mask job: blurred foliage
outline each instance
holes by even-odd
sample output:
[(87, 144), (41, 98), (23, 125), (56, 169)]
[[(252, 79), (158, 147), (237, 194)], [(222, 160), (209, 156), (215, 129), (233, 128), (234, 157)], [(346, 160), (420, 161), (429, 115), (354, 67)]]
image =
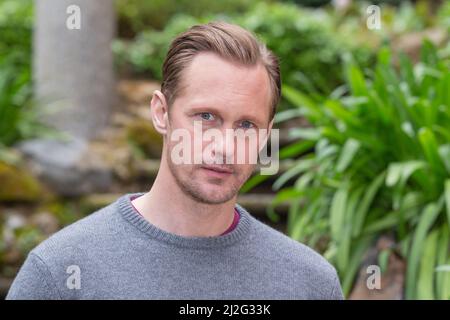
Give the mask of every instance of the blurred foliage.
[(26, 1), (10, 1), (4, 0), (0, 2), (0, 30), (1, 34), (0, 49), (0, 143), (9, 144), (20, 138), (23, 133), (21, 129), (21, 118), (26, 116), (23, 111), (23, 106), (30, 101), (31, 93), (31, 39), (32, 17), (32, 0)]
[[(161, 79), (161, 67), (171, 40), (192, 25), (213, 20), (224, 20), (236, 23), (254, 32), (280, 57), (284, 87), (283, 105), (292, 107), (278, 113), (276, 119), (278, 123), (300, 116), (307, 118), (313, 127), (293, 129), (291, 135), (292, 143), (281, 150), (280, 159), (295, 158), (301, 155), (293, 169), (281, 175), (273, 186), (279, 192), (269, 214), (274, 220), (277, 216), (273, 208), (280, 202), (289, 201), (288, 232), (291, 237), (317, 248), (323, 247), (326, 256), (337, 268), (341, 277), (345, 293), (349, 293), (364, 254), (380, 234), (393, 233), (399, 245), (391, 250), (407, 259), (406, 298), (450, 298), (450, 277), (445, 268), (450, 262), (448, 253), (450, 213), (450, 80), (449, 71), (450, 43), (439, 53), (428, 43), (423, 46), (420, 64), (414, 65), (404, 56), (397, 61), (386, 48), (380, 51), (376, 68), (372, 68), (374, 54), (383, 43), (388, 43), (396, 36), (437, 26), (450, 30), (450, 1), (445, 2), (436, 15), (431, 14), (426, 1), (373, 1), (382, 4), (382, 29), (376, 32), (366, 28), (366, 2), (354, 1), (351, 7), (342, 11), (334, 11), (330, 6), (314, 9), (297, 6), (317, 6), (327, 0), (256, 1), (252, 0), (210, 1), (164, 0), (116, 0), (120, 38), (113, 45), (118, 65), (126, 72)], [(1, 148), (45, 132), (45, 128), (38, 123), (31, 96), (31, 45), (33, 0), (0, 0), (0, 160), (10, 163), (11, 156)], [(72, 223), (91, 212), (91, 208), (60, 199), (48, 205), (47, 210), (56, 216), (62, 226)], [(24, 255), (43, 239), (44, 235), (33, 225), (14, 229), (15, 248)], [(3, 271), (12, 266), (4, 264), (11, 249), (6, 247), (4, 221), (0, 221), (0, 273), (14, 275), (14, 271)], [(135, 138), (148, 129), (137, 125), (128, 135), (140, 145), (147, 143)], [(269, 176), (254, 176), (243, 189), (249, 189)], [(379, 259), (386, 270), (387, 252), (381, 252)], [(400, 70), (392, 65), (393, 59)]]
[(334, 12), (320, 9), (313, 10), (299, 7), (294, 5), (280, 4), (267, 5), (263, 4), (255, 7), (252, 11), (237, 18), (236, 22), (242, 26), (256, 33), (259, 37), (280, 59), (282, 78), (284, 83), (294, 86), (300, 86), (310, 94), (327, 94), (344, 81), (342, 65), (343, 57), (347, 52), (352, 52), (361, 65), (368, 66), (371, 61), (373, 49), (367, 42), (360, 41), (340, 32)]
[(238, 13), (246, 11), (251, 5), (257, 2), (257, 0), (235, 0), (221, 1), (199, 0), (195, 1), (185, 0), (154, 0), (150, 1), (136, 0), (116, 0), (116, 7), (118, 18), (119, 30), (119, 34), (127, 36), (132, 36), (145, 29), (149, 29), (162, 30), (173, 16), (179, 14), (183, 14), (198, 18), (206, 15), (220, 13)]
[[(7, 207), (0, 207), (0, 277), (14, 277), (30, 250), (36, 246), (51, 235), (54, 231), (48, 232), (48, 228), (54, 228), (54, 223), (58, 229), (73, 223), (90, 214), (99, 208), (86, 207), (81, 200), (75, 201), (72, 199), (49, 197), (44, 196), (41, 200), (26, 206), (22, 206), (23, 210), (11, 210)], [(37, 222), (36, 216), (43, 213), (51, 217), (50, 221), (46, 219), (47, 225), (42, 225)], [(18, 222), (16, 220), (20, 217)], [(10, 221), (15, 220), (15, 222)]]
[(372, 57), (372, 48), (366, 43), (349, 38), (347, 34), (336, 32), (336, 24), (332, 14), (324, 10), (304, 9), (292, 4), (272, 3), (259, 3), (251, 9), (240, 15), (209, 15), (200, 18), (184, 14), (174, 16), (163, 30), (148, 30), (140, 32), (133, 41), (119, 40), (115, 42), (113, 48), (116, 54), (118, 64), (123, 68), (130, 67), (132, 72), (147, 74), (156, 79), (161, 79), (161, 68), (170, 43), (173, 38), (193, 25), (214, 20), (223, 20), (236, 23), (254, 32), (280, 57), (283, 81), (291, 85), (305, 87), (309, 93), (329, 93), (332, 89), (343, 81), (342, 70), (342, 55), (347, 52), (353, 52), (359, 63), (363, 65), (369, 65)]
[(326, 5), (331, 3), (333, 1), (331, 0), (286, 0), (285, 2), (295, 3), (295, 4), (306, 7), (318, 7)]
[[(124, 37), (132, 37), (145, 29), (150, 29), (163, 30), (174, 15), (183, 14), (199, 18), (207, 15), (216, 14), (239, 14), (246, 11), (258, 2), (271, 3), (291, 3), (305, 7), (318, 7), (331, 4), (332, 0), (235, 0), (221, 1), (199, 0), (194, 2), (187, 0), (154, 0), (150, 1), (142, 0), (115, 0), (116, 9), (117, 13), (119, 36)], [(406, 1), (400, 0), (372, 0), (371, 4), (380, 4), (384, 3), (394, 5), (398, 5)]]
[[(347, 80), (345, 86), (335, 91), (328, 97), (313, 99), (300, 90), (285, 85), (283, 95), (301, 110), (314, 127), (293, 129), (289, 134), (295, 142), (287, 147), (312, 145), (314, 152), (301, 156), (296, 162), (295, 166), (277, 179), (272, 187), (278, 191), (274, 206), (281, 201), (289, 201), (288, 233), (293, 238), (315, 246), (325, 239), (326, 243), (324, 255), (333, 262), (340, 274), (345, 294), (349, 293), (365, 252), (371, 246), (378, 235), (390, 232), (394, 234), (398, 244), (397, 253), (407, 259), (406, 290), (406, 299), (450, 299), (450, 274), (443, 272), (435, 273), (435, 267), (449, 263), (450, 189), (450, 62), (439, 56), (435, 47), (428, 41), (422, 46), (420, 62), (415, 65), (403, 54), (398, 58), (399, 70), (395, 70), (390, 50), (386, 48), (380, 50), (376, 67), (367, 76), (352, 59), (348, 60), (346, 70)], [(291, 179), (295, 179), (293, 186), (283, 188)]]
[[(219, 7), (192, 12), (188, 10), (172, 10), (164, 27), (154, 28), (151, 23), (135, 28), (136, 36), (132, 39), (120, 39), (114, 43), (113, 48), (116, 54), (116, 61), (124, 73), (141, 74), (160, 80), (162, 64), (169, 45), (175, 36), (195, 24), (216, 20), (224, 20), (238, 24), (256, 33), (281, 59), (283, 81), (294, 86), (302, 86), (311, 94), (329, 94), (335, 87), (343, 82), (342, 55), (350, 51), (363, 68), (374, 63), (374, 52), (383, 43), (396, 40), (397, 36), (410, 32), (419, 31), (437, 26), (444, 27), (449, 26), (447, 13), (449, 5), (444, 4), (436, 16), (429, 2), (421, 0), (413, 4), (408, 1), (379, 1), (382, 12), (382, 30), (369, 30), (366, 25), (367, 14), (366, 9), (371, 3), (364, 1), (354, 1), (351, 6), (342, 10), (335, 10), (331, 5), (315, 9), (301, 7), (292, 3), (279, 1), (245, 2), (246, 9), (239, 12), (226, 8), (221, 11)], [(144, 5), (141, 1), (142, 11), (137, 11), (137, 15), (145, 13)]]
[(207, 20), (185, 15), (176, 15), (166, 26), (163, 31), (150, 29), (139, 33), (133, 41), (129, 41), (121, 39), (116, 40), (113, 44), (113, 50), (116, 55), (116, 61), (121, 68), (126, 67), (131, 68), (132, 73), (137, 74), (148, 74), (155, 79), (162, 79), (161, 68), (171, 40), (175, 36), (193, 25)]
[(34, 177), (22, 167), (10, 165), (1, 161), (0, 162), (0, 202), (6, 202), (17, 201), (28, 202), (35, 201), (42, 197), (42, 188), (38, 180)]
[(13, 143), (42, 134), (47, 134), (47, 129), (38, 120), (37, 110), (33, 108), (32, 95), (31, 59), (32, 49), (33, 0), (0, 0), (0, 31), (1, 35), (0, 44), (0, 147), (12, 145)]
[(437, 24), (440, 25), (450, 31), (450, 1), (447, 1), (439, 8), (437, 16)]
[(414, 5), (409, 2), (402, 1), (398, 7), (388, 6), (382, 6), (382, 13), (383, 27), (381, 31), (386, 34), (393, 35), (409, 32), (418, 31), (422, 31), (426, 28), (435, 26), (437, 21), (435, 15), (431, 12), (431, 8), (428, 1), (420, 0)]
[[(332, 0), (286, 0), (286, 2), (292, 2), (297, 4), (303, 6), (317, 7), (329, 4), (333, 2)], [(371, 0), (370, 3), (373, 4), (378, 4), (376, 5), (382, 4), (399, 5), (405, 2), (405, 0)], [(360, 2), (360, 0), (352, 0), (355, 2)], [(344, 1), (339, 1), (342, 2)]]

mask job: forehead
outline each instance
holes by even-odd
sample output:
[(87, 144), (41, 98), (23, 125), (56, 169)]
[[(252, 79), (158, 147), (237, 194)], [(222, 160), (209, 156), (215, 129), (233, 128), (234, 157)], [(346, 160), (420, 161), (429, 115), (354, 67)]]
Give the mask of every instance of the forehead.
[(182, 89), (176, 100), (182, 100), (185, 107), (202, 105), (222, 109), (222, 111), (226, 111), (240, 114), (242, 112), (247, 113), (258, 114), (262, 121), (269, 118), (270, 110), (270, 84), (267, 72), (264, 66), (260, 64), (253, 66), (246, 66), (230, 62), (212, 53), (201, 53), (196, 55), (187, 68), (183, 71), (182, 80)]

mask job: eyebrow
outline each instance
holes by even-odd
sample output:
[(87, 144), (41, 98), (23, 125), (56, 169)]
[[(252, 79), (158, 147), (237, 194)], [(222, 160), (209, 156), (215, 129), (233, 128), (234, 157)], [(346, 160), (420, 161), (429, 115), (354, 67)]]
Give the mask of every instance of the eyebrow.
[[(220, 114), (219, 110), (214, 108), (215, 107), (203, 106), (193, 106), (195, 107), (191, 107), (188, 112), (190, 113), (194, 113), (209, 112), (219, 115), (221, 115)], [(256, 125), (261, 126), (263, 122), (259, 119), (253, 116), (249, 115), (246, 115), (242, 116), (243, 121), (244, 120), (248, 120), (252, 122)]]

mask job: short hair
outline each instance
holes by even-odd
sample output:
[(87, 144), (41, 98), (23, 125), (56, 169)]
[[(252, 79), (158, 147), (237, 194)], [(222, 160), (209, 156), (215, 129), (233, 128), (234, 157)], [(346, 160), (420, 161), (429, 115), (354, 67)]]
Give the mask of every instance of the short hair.
[(260, 63), (265, 67), (270, 81), (271, 97), (271, 106), (270, 120), (273, 119), (281, 94), (281, 76), (278, 58), (261, 42), (257, 39), (255, 35), (243, 28), (237, 25), (224, 22), (212, 22), (205, 24), (193, 26), (183, 33), (177, 36), (171, 43), (162, 68), (162, 81), (161, 90), (167, 100), (169, 106), (173, 103), (179, 91), (182, 72), (199, 52), (209, 52), (214, 53), (226, 60), (248, 66), (254, 66)]

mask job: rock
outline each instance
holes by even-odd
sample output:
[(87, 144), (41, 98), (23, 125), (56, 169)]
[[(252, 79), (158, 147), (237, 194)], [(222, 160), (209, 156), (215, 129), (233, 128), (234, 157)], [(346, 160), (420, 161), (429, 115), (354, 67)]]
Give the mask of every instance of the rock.
[(125, 99), (129, 115), (121, 115), (119, 114), (114, 116), (117, 122), (125, 127), (126, 137), (129, 141), (143, 151), (145, 156), (152, 158), (160, 158), (161, 154), (163, 140), (160, 134), (154, 128), (151, 121), (150, 102), (154, 91), (160, 89), (160, 85), (158, 82), (142, 80), (121, 80), (118, 87), (121, 96)]
[(23, 168), (17, 167), (0, 161), (0, 201), (37, 201), (43, 195), (44, 191), (40, 183), (30, 174)]
[(56, 232), (60, 229), (60, 225), (57, 218), (52, 214), (48, 212), (40, 212), (33, 214), (30, 218), (30, 223), (38, 228), (43, 233), (48, 236)]
[[(117, 184), (126, 181), (132, 181), (136, 178), (135, 159), (141, 157), (160, 158), (162, 147), (162, 136), (153, 129), (150, 116), (150, 101), (153, 91), (160, 87), (156, 82), (125, 80), (121, 80), (118, 90), (126, 98), (125, 110), (112, 114), (108, 126), (98, 132), (97, 136), (87, 138), (67, 132), (65, 140), (47, 139), (35, 139), (20, 143), (17, 147), (24, 154), (31, 171), (58, 195), (75, 197), (93, 193), (111, 192), (111, 188), (117, 188)], [(113, 178), (119, 178), (118, 182)]]
[(39, 139), (31, 140), (21, 143), (18, 147), (25, 155), (32, 172), (36, 175), (57, 194), (65, 196), (77, 196), (92, 192), (98, 192), (107, 191), (112, 181), (112, 173), (110, 168), (103, 166), (94, 153), (89, 153), (88, 144), (85, 140), (72, 138), (67, 141), (62, 141), (51, 139)]
[(136, 146), (143, 151), (145, 156), (151, 158), (160, 158), (162, 150), (163, 142), (162, 136), (155, 130), (151, 122), (144, 119), (135, 119), (135, 121), (131, 122), (126, 129), (127, 135), (128, 140)]
[(119, 82), (118, 86), (118, 90), (121, 96), (130, 103), (134, 104), (145, 105), (149, 108), (150, 107), (150, 103), (154, 90), (160, 90), (160, 85), (158, 82), (142, 80), (136, 80), (124, 79)]
[(21, 214), (14, 212), (10, 212), (7, 216), (4, 226), (7, 229), (14, 230), (23, 227), (27, 224), (26, 218)]
[[(22, 228), (27, 225), (27, 221), (25, 217), (21, 214), (15, 211), (9, 211), (1, 214), (5, 217), (5, 222), (2, 227), (2, 237), (1, 241), (3, 242), (3, 246), (7, 249), (6, 252), (7, 253), (11, 251), (11, 248), (13, 248), (15, 243), (15, 230)], [(12, 255), (15, 256), (15, 254)]]

